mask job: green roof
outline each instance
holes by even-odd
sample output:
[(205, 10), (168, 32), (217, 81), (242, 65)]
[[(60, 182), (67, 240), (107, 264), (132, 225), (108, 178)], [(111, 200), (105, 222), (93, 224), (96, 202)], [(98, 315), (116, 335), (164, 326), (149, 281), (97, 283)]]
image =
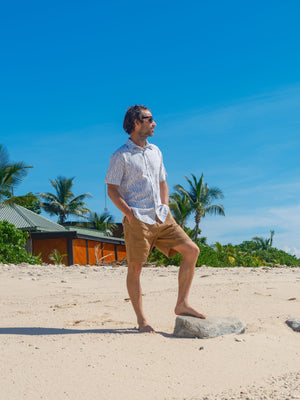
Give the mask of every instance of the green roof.
[(122, 242), (124, 242), (124, 239), (120, 238), (117, 238), (110, 236), (105, 235), (105, 233), (101, 231), (95, 229), (91, 229), (75, 226), (66, 226), (65, 229), (67, 229), (69, 231), (75, 231), (78, 233), (77, 234), (81, 235), (94, 237), (102, 239), (112, 239), (116, 240), (116, 239)]
[(0, 204), (0, 221), (6, 220), (10, 223), (16, 226), (16, 228), (27, 231), (45, 232), (49, 232), (66, 231), (64, 227), (52, 221), (21, 206), (13, 204), (11, 205), (4, 204)]
[(116, 240), (119, 242), (124, 242), (125, 239), (108, 236), (103, 232), (93, 229), (84, 228), (76, 226), (69, 226), (65, 227), (58, 224), (52, 221), (21, 206), (13, 204), (9, 205), (5, 204), (0, 204), (0, 221), (6, 220), (10, 223), (16, 226), (18, 229), (26, 231), (43, 233), (50, 232), (75, 232), (79, 235), (95, 238), (104, 239), (109, 242), (110, 241), (115, 242)]

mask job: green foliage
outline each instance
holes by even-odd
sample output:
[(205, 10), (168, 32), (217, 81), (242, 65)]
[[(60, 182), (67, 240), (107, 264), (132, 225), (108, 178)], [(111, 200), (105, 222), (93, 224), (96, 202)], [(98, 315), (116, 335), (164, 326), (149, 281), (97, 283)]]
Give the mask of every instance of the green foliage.
[(251, 267), (257, 267), (267, 265), (265, 261), (258, 256), (249, 254), (247, 253), (238, 253), (235, 259), (235, 264), (236, 266)]
[[(197, 262), (197, 267), (205, 264), (213, 267), (224, 266), (219, 264), (217, 253), (209, 246), (199, 243), (198, 245), (200, 252)], [(157, 266), (161, 265), (166, 266), (170, 265), (174, 265), (179, 266), (181, 262), (182, 257), (179, 253), (174, 256), (169, 258), (164, 255), (158, 250), (155, 248), (151, 253), (149, 258), (149, 262), (155, 262)]]
[(174, 265), (179, 266), (181, 262), (182, 257), (180, 254), (176, 254), (175, 256), (169, 258), (159, 251), (158, 249), (154, 248), (152, 251), (148, 260), (150, 262), (155, 262), (157, 266), (163, 266)]
[(266, 261), (266, 263), (273, 265), (277, 264), (281, 265), (294, 266), (300, 266), (300, 259), (293, 255), (291, 255), (281, 250), (274, 248), (270, 248), (267, 250), (261, 250), (257, 252), (258, 256)]
[(199, 250), (200, 248), (200, 253), (195, 267), (199, 267), (203, 265), (208, 265), (214, 267), (221, 267), (226, 266), (223, 262), (219, 260), (218, 253), (211, 247), (207, 245), (199, 244), (198, 243)]
[(32, 193), (33, 192), (28, 192), (27, 194), (23, 196), (19, 196), (14, 198), (14, 203), (23, 207), (38, 214), (41, 214), (41, 211), (40, 202), (37, 196)]
[(300, 266), (300, 259), (293, 255), (287, 253), (282, 250), (277, 249), (272, 247), (272, 240), (274, 235), (274, 231), (272, 231), (269, 239), (258, 238), (256, 237), (251, 241), (245, 241), (235, 247), (237, 252), (241, 255), (241, 266), (245, 262), (246, 254), (253, 260), (256, 265), (268, 265), (272, 266), (275, 265)]
[(259, 246), (260, 249), (265, 250), (266, 250), (272, 247), (274, 232), (272, 229), (270, 232), (271, 234), (269, 239), (265, 239), (260, 237), (253, 237), (252, 240), (256, 242)]
[(243, 241), (241, 244), (234, 246), (237, 250), (244, 252), (248, 252), (251, 253), (251, 252), (259, 250), (260, 246), (258, 242), (254, 241)]
[(112, 236), (114, 231), (117, 227), (118, 226), (114, 223), (113, 216), (107, 212), (101, 213), (103, 214), (98, 214), (94, 212), (90, 214), (88, 226), (89, 227), (93, 229), (96, 229), (102, 232), (107, 236)]
[[(195, 236), (195, 228), (192, 229), (188, 227), (184, 226), (183, 228), (186, 234), (193, 240), (194, 240)], [(198, 243), (206, 244), (207, 238), (202, 236), (203, 237), (197, 237), (197, 242), (195, 243), (200, 244)], [(198, 229), (198, 235), (200, 235), (202, 231), (200, 230), (202, 229)]]
[(49, 254), (49, 259), (53, 261), (55, 265), (59, 265), (63, 264), (62, 262), (63, 258), (67, 256), (67, 254), (63, 254), (61, 255), (57, 249), (54, 249), (50, 255)]
[[(213, 201), (217, 199), (223, 199), (224, 195), (220, 189), (215, 187), (210, 189), (207, 184), (203, 180), (204, 178), (202, 173), (200, 179), (197, 179), (195, 175), (191, 174), (192, 179), (185, 177), (189, 185), (189, 190), (187, 190), (180, 185), (176, 185), (175, 188), (177, 194), (171, 195), (171, 200), (175, 200), (179, 206), (179, 200), (185, 199), (189, 205), (189, 214), (192, 213), (194, 214), (195, 224), (195, 236), (194, 240), (197, 244), (199, 226), (201, 219), (205, 217), (207, 213), (208, 214), (221, 215), (225, 216), (225, 213), (223, 205), (217, 204), (212, 204)], [(175, 215), (174, 208), (173, 211), (171, 205), (171, 209)]]
[(39, 256), (35, 256), (27, 253), (24, 247), (26, 244), (26, 240), (28, 236), (29, 236), (27, 232), (23, 232), (19, 230), (12, 224), (7, 221), (0, 221), (0, 263), (9, 263), (18, 264), (24, 262), (31, 264), (39, 264), (42, 262)]
[[(234, 246), (231, 243), (223, 246), (218, 242), (211, 246), (209, 246), (203, 243), (197, 243), (200, 251), (196, 266), (199, 267), (205, 265), (215, 267), (230, 267), (237, 266), (246, 267), (273, 266), (277, 265), (296, 266), (300, 266), (300, 259), (281, 250), (275, 248), (261, 249), (257, 241), (245, 241), (238, 245)], [(155, 249), (151, 254), (149, 261), (154, 262), (158, 265), (175, 265), (179, 266), (181, 261), (181, 256), (177, 255), (171, 258), (168, 258)]]
[(27, 174), (28, 173), (27, 169), (33, 166), (27, 166), (23, 161), (12, 163), (9, 160), (9, 156), (7, 151), (5, 147), (0, 144), (0, 202), (8, 201), (8, 200), (12, 203), (17, 197), (13, 197), (13, 192), (15, 187), (20, 184)]
[(170, 194), (170, 201), (169, 206), (173, 216), (175, 220), (179, 226), (184, 227), (187, 219), (189, 217), (193, 210), (189, 199), (187, 195), (183, 193), (177, 192)]
[(45, 211), (52, 215), (57, 215), (59, 218), (59, 223), (63, 225), (68, 216), (71, 215), (82, 217), (87, 217), (85, 215), (91, 211), (86, 207), (85, 199), (92, 196), (88, 193), (86, 193), (75, 197), (72, 190), (74, 183), (74, 177), (70, 178), (59, 176), (54, 181), (50, 180), (50, 183), (55, 190), (55, 194), (47, 192), (48, 193), (39, 193), (40, 197), (44, 200), (41, 204)]

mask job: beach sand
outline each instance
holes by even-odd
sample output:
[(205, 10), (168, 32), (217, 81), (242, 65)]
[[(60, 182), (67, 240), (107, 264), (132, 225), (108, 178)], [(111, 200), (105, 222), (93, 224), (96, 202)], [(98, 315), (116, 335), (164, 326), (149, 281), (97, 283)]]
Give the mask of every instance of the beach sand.
[(295, 332), (284, 323), (289, 318), (300, 318), (300, 268), (264, 268), (250, 269), (242, 268), (220, 269), (205, 267), (197, 268), (190, 295), (191, 305), (209, 316), (237, 316), (248, 325), (243, 335), (230, 335), (209, 339), (179, 339), (172, 336), (176, 317), (173, 310), (176, 302), (178, 269), (174, 266), (164, 267), (144, 267), (142, 274), (143, 299), (145, 312), (157, 334), (142, 334), (137, 332), (135, 316), (126, 291), (126, 266), (54, 266), (0, 265), (0, 373), (1, 400), (41, 399), (50, 400), (118, 400), (155, 399), (159, 400), (242, 399), (300, 399), (300, 332)]

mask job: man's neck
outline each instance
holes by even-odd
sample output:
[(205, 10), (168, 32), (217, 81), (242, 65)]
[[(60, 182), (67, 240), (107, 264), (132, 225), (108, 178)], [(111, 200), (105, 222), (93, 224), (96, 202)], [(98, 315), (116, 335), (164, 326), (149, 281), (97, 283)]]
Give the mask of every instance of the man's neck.
[(136, 144), (136, 145), (140, 147), (145, 148), (145, 147), (147, 144), (147, 139), (141, 138), (136, 135), (133, 135), (133, 133), (130, 137), (131, 141)]

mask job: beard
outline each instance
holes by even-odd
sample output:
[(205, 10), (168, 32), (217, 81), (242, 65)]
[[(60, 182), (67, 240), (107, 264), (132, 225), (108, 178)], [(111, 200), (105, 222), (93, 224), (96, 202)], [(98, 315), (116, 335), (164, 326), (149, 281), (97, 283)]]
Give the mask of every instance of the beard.
[(154, 134), (154, 128), (143, 128), (145, 129), (141, 129), (139, 133), (140, 138), (145, 139), (149, 138), (147, 137), (152, 137)]

